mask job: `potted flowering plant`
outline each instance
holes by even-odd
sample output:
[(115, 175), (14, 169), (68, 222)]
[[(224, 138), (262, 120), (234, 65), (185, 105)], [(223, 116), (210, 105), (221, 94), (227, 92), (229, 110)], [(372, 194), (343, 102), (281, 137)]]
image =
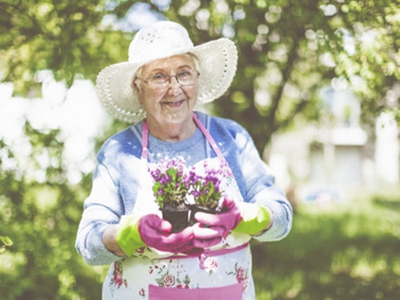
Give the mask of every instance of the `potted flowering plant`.
[(189, 185), (189, 194), (191, 199), (190, 204), (191, 212), (189, 224), (193, 224), (197, 222), (194, 218), (194, 214), (199, 211), (210, 213), (219, 213), (219, 202), (223, 195), (223, 190), (221, 186), (222, 179), (226, 176), (223, 168), (215, 169), (208, 166), (205, 161), (203, 170), (201, 172), (194, 166), (189, 172), (189, 177), (188, 181)]
[(186, 204), (186, 198), (189, 186), (187, 173), (184, 161), (181, 159), (178, 160), (162, 161), (154, 168), (149, 170), (154, 182), (152, 189), (156, 201), (163, 215), (163, 218), (169, 221), (173, 227), (172, 232), (178, 232), (184, 229), (188, 224), (188, 216), (189, 210)]

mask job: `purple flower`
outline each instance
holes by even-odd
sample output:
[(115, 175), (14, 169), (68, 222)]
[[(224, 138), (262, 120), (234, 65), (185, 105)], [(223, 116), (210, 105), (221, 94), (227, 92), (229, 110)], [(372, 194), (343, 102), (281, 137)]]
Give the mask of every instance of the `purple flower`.
[(162, 160), (157, 164), (150, 166), (149, 170), (154, 182), (153, 185), (153, 193), (160, 208), (163, 208), (165, 205), (173, 207), (177, 207), (183, 204), (186, 200), (186, 196), (188, 191), (189, 185), (187, 182), (187, 174), (185, 162), (181, 159), (166, 161)]
[(183, 159), (173, 159), (168, 161), (162, 160), (156, 165), (153, 165), (148, 169), (154, 181), (153, 188), (153, 192), (157, 202), (161, 208), (167, 205), (174, 207), (187, 203), (186, 196), (190, 195), (193, 197), (195, 204), (213, 209), (217, 207), (219, 201), (223, 196), (223, 189), (220, 183), (227, 177), (233, 177), (228, 168), (223, 164), (216, 169), (210, 167), (206, 160), (199, 170), (197, 165), (187, 169)]

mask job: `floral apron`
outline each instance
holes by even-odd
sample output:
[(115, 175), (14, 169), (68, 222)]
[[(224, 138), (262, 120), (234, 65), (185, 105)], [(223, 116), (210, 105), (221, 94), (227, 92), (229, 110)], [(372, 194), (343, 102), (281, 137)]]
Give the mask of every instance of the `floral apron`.
[[(131, 258), (124, 258), (113, 263), (110, 267), (103, 285), (102, 300), (116, 299), (121, 300), (175, 300), (179, 299), (186, 300), (196, 300), (201, 299), (214, 300), (255, 300), (251, 264), (251, 254), (249, 245), (250, 235), (238, 233), (231, 233), (221, 243), (209, 249), (199, 256), (191, 256), (160, 251), (149, 247), (140, 248)], [(144, 175), (141, 180), (136, 202), (132, 214), (144, 215), (150, 213), (161, 215), (152, 193), (152, 180), (148, 171), (147, 155), (148, 151), (148, 124), (144, 122), (142, 132), (142, 157), (141, 161)], [(225, 194), (237, 201), (243, 201), (235, 180), (224, 157), (212, 137), (194, 113), (193, 118), (218, 156), (217, 158), (206, 158), (208, 166), (228, 168), (230, 176), (226, 177)], [(204, 165), (204, 160), (198, 163)]]

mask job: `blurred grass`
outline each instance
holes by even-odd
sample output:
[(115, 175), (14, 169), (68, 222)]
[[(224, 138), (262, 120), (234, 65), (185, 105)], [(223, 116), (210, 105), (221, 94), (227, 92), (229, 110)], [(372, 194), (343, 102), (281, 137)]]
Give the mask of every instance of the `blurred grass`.
[(301, 203), (295, 212), (292, 232), (282, 241), (264, 244), (258, 243), (253, 243), (253, 274), (255, 279), (257, 299), (262, 300), (281, 300), (285, 299), (308, 300), (364, 300), (375, 299), (396, 300), (400, 299), (400, 192), (387, 191), (387, 193), (373, 196), (366, 196), (360, 193), (351, 199), (340, 203), (333, 203), (327, 208), (323, 209), (315, 203), (309, 204)]

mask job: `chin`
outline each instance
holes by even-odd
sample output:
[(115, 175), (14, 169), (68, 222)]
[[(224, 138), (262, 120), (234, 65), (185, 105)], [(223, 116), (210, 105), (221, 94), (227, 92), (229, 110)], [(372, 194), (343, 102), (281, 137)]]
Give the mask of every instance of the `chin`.
[(177, 112), (168, 112), (164, 114), (164, 120), (169, 123), (179, 124), (184, 122), (191, 118), (192, 114), (192, 111), (191, 111), (185, 110), (187, 111)]

